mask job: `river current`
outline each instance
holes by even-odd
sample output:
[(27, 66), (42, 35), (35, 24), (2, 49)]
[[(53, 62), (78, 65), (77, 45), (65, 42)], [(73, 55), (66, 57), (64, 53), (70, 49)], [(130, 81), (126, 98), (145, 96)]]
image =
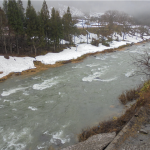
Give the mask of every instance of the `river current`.
[(145, 43), (147, 44), (135, 45), (126, 48), (124, 51), (119, 51), (111, 53), (101, 54), (87, 57), (83, 62), (72, 64), (71, 63), (57, 68), (51, 68), (47, 70), (31, 76), (14, 76), (2, 83), (0, 83), (0, 150), (30, 150), (46, 149), (52, 145), (55, 149), (77, 143), (77, 135), (85, 128), (93, 126), (99, 122), (105, 120), (121, 115), (125, 109), (119, 102), (118, 97), (125, 90), (133, 88), (142, 83), (146, 79), (142, 76), (134, 76), (136, 69), (132, 62), (133, 60), (131, 56), (135, 56), (141, 54), (146, 50), (150, 51), (150, 43)]

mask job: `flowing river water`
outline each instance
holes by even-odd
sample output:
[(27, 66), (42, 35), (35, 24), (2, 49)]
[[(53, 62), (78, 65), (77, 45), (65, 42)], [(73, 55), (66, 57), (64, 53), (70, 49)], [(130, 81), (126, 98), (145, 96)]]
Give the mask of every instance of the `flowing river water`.
[(0, 150), (29, 150), (46, 149), (52, 145), (55, 149), (77, 143), (77, 134), (79, 134), (83, 128), (89, 127), (98, 124), (98, 122), (112, 118), (123, 113), (125, 109), (119, 102), (118, 97), (124, 90), (130, 89), (142, 83), (144, 79), (142, 76), (133, 76), (136, 69), (132, 64), (132, 57), (143, 53), (144, 50), (150, 50), (150, 43), (144, 44), (131, 46), (133, 47), (128, 47), (123, 51), (119, 51), (111, 53), (101, 54), (94, 56), (89, 56), (82, 62), (75, 64), (69, 64), (56, 68), (52, 68), (34, 75), (26, 77), (22, 76), (15, 76), (0, 84)]

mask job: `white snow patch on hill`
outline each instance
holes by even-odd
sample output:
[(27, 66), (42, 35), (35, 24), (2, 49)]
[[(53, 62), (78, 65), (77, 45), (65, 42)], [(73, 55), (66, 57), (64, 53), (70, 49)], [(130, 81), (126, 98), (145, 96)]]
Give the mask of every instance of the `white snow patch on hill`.
[[(78, 16), (83, 17), (84, 15), (84, 13), (80, 10), (74, 7), (70, 7), (70, 11), (72, 15), (72, 17), (75, 17), (77, 16), (80, 17)], [(58, 10), (60, 14), (61, 17), (63, 17), (64, 13), (68, 12), (67, 11), (68, 6), (66, 5), (59, 4), (59, 6)], [(49, 10), (50, 16), (51, 14), (51, 12), (53, 7), (50, 7)]]

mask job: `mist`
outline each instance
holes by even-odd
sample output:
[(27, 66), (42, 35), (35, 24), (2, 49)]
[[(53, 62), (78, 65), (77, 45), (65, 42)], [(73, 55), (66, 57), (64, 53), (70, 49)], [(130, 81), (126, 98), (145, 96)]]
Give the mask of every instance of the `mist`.
[[(123, 11), (133, 16), (142, 21), (145, 20), (143, 21), (150, 22), (147, 20), (150, 20), (150, 1), (115, 1), (111, 0), (107, 1), (59, 1), (55, 0), (57, 1), (46, 1), (49, 8), (52, 7), (56, 8), (56, 9), (60, 7), (60, 4), (66, 5), (71, 7), (75, 7), (80, 10), (84, 13), (87, 14), (91, 12), (101, 12), (103, 13), (108, 10), (114, 10)], [(42, 6), (43, 0), (38, 0), (40, 1), (35, 0), (31, 0), (31, 2), (34, 7), (37, 11), (41, 11), (40, 10)], [(23, 3), (25, 10), (27, 5), (27, 0), (24, 0)], [(2, 2), (4, 1), (0, 1), (0, 4), (2, 8)]]
[[(69, 6), (75, 7), (79, 9), (85, 13), (88, 13), (90, 11), (104, 12), (108, 10), (117, 10), (126, 12), (133, 15), (140, 13), (150, 13), (150, 1), (112, 1), (114, 0), (108, 1), (59, 1), (55, 0), (57, 1), (46, 1), (48, 6), (49, 7), (53, 7), (58, 8), (59, 6), (59, 4), (63, 4)], [(34, 6), (37, 11), (41, 11), (40, 10), (42, 6), (43, 0), (31, 0), (32, 5)], [(27, 0), (23, 0), (24, 8), (26, 8), (27, 4)], [(0, 1), (1, 8), (2, 6), (3, 1)]]

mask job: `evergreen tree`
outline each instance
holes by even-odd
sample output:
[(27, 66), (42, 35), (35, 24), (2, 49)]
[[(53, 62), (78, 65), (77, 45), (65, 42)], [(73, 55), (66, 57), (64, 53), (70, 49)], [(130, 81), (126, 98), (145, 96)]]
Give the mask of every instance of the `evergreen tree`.
[(44, 32), (47, 39), (47, 36), (49, 28), (49, 19), (50, 19), (48, 7), (45, 0), (43, 2), (43, 3), (41, 11), (41, 17), (43, 24)]
[(6, 15), (7, 13), (7, 0), (4, 0), (3, 3), (3, 10)]
[[(27, 38), (28, 44), (31, 46), (33, 46), (35, 52), (35, 56), (37, 53), (37, 47), (36, 49), (38, 38), (37, 39), (38, 33), (38, 18), (35, 10), (33, 6), (31, 6), (31, 2), (32, 1), (28, 0), (28, 5), (26, 11), (26, 16), (27, 30), (26, 28)], [(32, 47), (31, 50), (32, 52)]]
[(19, 9), (15, 0), (9, 0), (8, 3), (8, 14), (7, 12), (8, 17), (8, 21), (9, 25), (11, 25), (14, 30), (16, 34), (22, 33), (23, 29), (23, 26), (20, 13)]
[(37, 30), (37, 34), (39, 42), (38, 45), (39, 48), (44, 47), (45, 47), (45, 41), (48, 39), (46, 38), (45, 37), (44, 30), (43, 26), (44, 27), (43, 15), (42, 17), (41, 12), (39, 12), (37, 16), (37, 24), (38, 22)]
[(73, 32), (74, 24), (72, 20), (71, 11), (70, 13), (70, 8), (68, 7), (67, 11), (63, 16), (63, 21), (64, 33), (64, 37), (66, 41), (67, 39), (70, 43), (71, 45), (72, 39), (72, 35), (71, 35)]
[(50, 25), (51, 29), (50, 27), (50, 37), (52, 42), (53, 42), (54, 50), (55, 52), (56, 42), (56, 37), (55, 39), (56, 35), (56, 25), (55, 14), (55, 10), (53, 7), (51, 13)]
[(18, 54), (19, 54), (18, 42), (18, 38), (19, 34), (23, 34), (23, 24), (21, 18), (20, 12), (17, 4), (15, 0), (9, 0), (8, 3), (8, 8), (7, 12), (8, 22), (9, 25), (13, 30), (16, 36), (16, 45), (18, 46), (16, 46)]
[(63, 33), (62, 20), (61, 19), (58, 11), (57, 10), (55, 14), (56, 26), (56, 46), (59, 46), (60, 42), (60, 41), (63, 37)]
[(55, 48), (59, 46), (60, 42), (60, 41), (63, 37), (63, 34), (62, 21), (61, 19), (58, 11), (55, 11), (55, 10), (53, 7), (50, 21), (51, 33), (51, 39), (53, 42), (54, 50), (55, 52)]
[(31, 6), (31, 0), (28, 0), (28, 4), (27, 7), (30, 8)]
[(25, 25), (25, 21), (24, 10), (23, 4), (21, 0), (18, 0), (17, 3), (19, 11), (21, 18), (21, 20), (23, 24), (23, 27)]
[(1, 42), (3, 43), (0, 43), (4, 46), (4, 50), (6, 50), (3, 52), (7, 54), (6, 42), (6, 38), (7, 30), (6, 31), (7, 27), (6, 29), (7, 23), (7, 21), (5, 13), (1, 8), (0, 6), (0, 30)]

